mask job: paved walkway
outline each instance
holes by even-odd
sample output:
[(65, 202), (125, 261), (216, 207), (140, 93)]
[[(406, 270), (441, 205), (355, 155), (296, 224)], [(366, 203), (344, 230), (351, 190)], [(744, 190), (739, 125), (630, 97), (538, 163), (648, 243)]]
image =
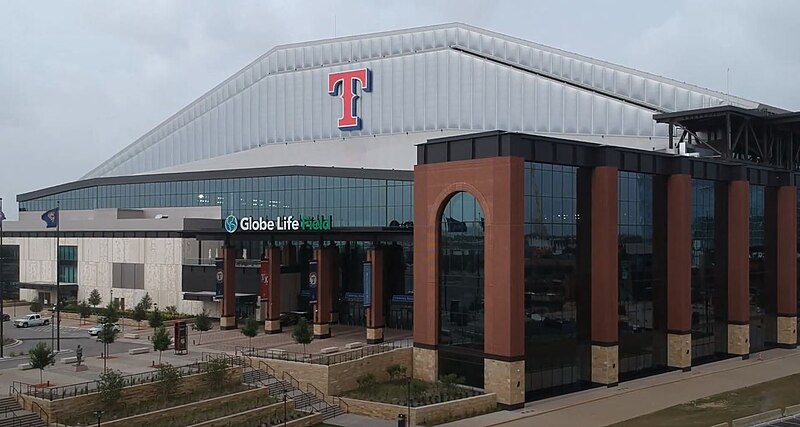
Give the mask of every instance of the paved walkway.
[(397, 427), (397, 421), (382, 420), (354, 414), (345, 414), (325, 421), (326, 424), (345, 427)]
[(583, 425), (604, 426), (616, 423), (704, 397), (772, 380), (800, 372), (800, 351), (794, 350), (774, 349), (752, 356), (747, 360), (737, 358), (699, 366), (686, 373), (677, 371), (626, 382), (611, 388), (599, 388), (529, 403), (518, 411), (502, 411), (444, 425), (450, 426), (471, 427), (503, 426), (508, 427), (521, 427), (525, 426), (552, 427)]

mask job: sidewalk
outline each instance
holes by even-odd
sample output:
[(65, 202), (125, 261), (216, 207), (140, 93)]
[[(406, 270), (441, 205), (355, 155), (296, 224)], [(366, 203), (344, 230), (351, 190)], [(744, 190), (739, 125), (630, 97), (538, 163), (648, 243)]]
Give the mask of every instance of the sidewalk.
[(444, 426), (475, 427), (497, 426), (512, 427), (532, 426), (551, 427), (583, 425), (606, 426), (704, 397), (772, 380), (800, 372), (800, 353), (796, 350), (773, 349), (762, 353), (763, 361), (754, 353), (748, 361), (737, 358), (699, 366), (686, 373), (677, 371), (626, 382), (612, 388), (599, 388), (529, 403), (518, 411), (501, 411), (448, 424)]

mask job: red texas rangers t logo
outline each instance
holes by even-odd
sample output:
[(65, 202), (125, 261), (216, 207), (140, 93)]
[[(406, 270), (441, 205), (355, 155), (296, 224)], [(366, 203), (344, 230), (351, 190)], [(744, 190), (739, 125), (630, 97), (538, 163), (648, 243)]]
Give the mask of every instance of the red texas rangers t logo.
[(360, 84), (363, 92), (371, 92), (371, 74), (370, 70), (366, 68), (361, 69), (330, 73), (328, 76), (328, 90), (330, 95), (335, 96), (339, 96), (342, 100), (342, 114), (338, 121), (338, 128), (343, 131), (361, 130), (362, 125), (361, 120), (357, 114), (357, 85)]

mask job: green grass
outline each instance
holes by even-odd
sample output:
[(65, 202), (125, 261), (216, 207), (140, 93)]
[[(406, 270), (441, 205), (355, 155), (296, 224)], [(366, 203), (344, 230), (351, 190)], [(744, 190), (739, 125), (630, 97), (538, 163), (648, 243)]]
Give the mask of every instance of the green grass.
[(693, 401), (619, 423), (613, 426), (620, 427), (669, 427), (678, 425), (685, 427), (705, 427), (747, 416), (800, 403), (800, 373), (775, 380)]
[[(411, 407), (421, 406), (479, 395), (479, 392), (456, 386), (422, 381), (413, 379), (410, 387)], [(380, 383), (376, 383), (358, 388), (345, 394), (344, 397), (406, 406), (409, 394), (409, 386), (407, 380), (401, 379)]]

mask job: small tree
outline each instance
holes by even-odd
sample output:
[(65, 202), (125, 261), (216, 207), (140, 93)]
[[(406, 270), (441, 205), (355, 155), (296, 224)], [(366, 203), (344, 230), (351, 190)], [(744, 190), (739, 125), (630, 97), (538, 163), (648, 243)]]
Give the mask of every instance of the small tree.
[(104, 406), (113, 407), (117, 404), (121, 397), (121, 394), (124, 387), (124, 380), (121, 373), (116, 370), (108, 370), (100, 374), (98, 382), (98, 391), (100, 394), (100, 399)]
[(82, 324), (85, 323), (85, 319), (89, 317), (91, 314), (91, 308), (84, 299), (77, 307), (77, 310), (80, 317), (82, 321)]
[(207, 312), (204, 308), (201, 313), (196, 316), (195, 321), (193, 328), (201, 333), (197, 344), (199, 345), (202, 338), (202, 333), (211, 330), (212, 324)]
[(171, 339), (171, 335), (162, 325), (155, 330), (152, 340), (154, 350), (159, 352), (159, 365), (161, 365), (162, 352), (168, 349)]
[(141, 299), (139, 303), (140, 304), (141, 304), (145, 311), (149, 310), (151, 309), (153, 305), (153, 301), (148, 292)]
[(163, 394), (165, 400), (169, 398), (172, 394), (171, 392), (175, 390), (180, 380), (181, 376), (179, 369), (168, 363), (162, 365), (160, 364), (157, 376), (159, 382), (158, 386)]
[(226, 378), (227, 362), (223, 357), (211, 358), (207, 363), (207, 372), (205, 378), (207, 386), (212, 390), (217, 388), (224, 383), (226, 386)]
[(38, 342), (36, 346), (29, 351), (30, 360), (30, 364), (33, 369), (40, 369), (40, 383), (43, 383), (43, 371), (47, 366), (54, 365), (56, 356), (50, 347), (45, 342)]
[(109, 323), (104, 323), (102, 328), (99, 332), (97, 338), (103, 344), (104, 348), (104, 372), (106, 369), (106, 361), (108, 358), (109, 348), (110, 344), (114, 343), (118, 333), (116, 327), (113, 323), (107, 322)]
[(117, 305), (113, 303), (109, 303), (106, 308), (106, 313), (105, 315), (106, 319), (106, 323), (116, 323), (119, 321), (120, 315)]
[(303, 316), (298, 321), (294, 328), (292, 336), (297, 344), (303, 344), (303, 352), (305, 353), (307, 344), (311, 343), (313, 337), (309, 325), (307, 321)]
[(149, 321), (149, 326), (154, 329), (158, 328), (162, 326), (163, 326), (163, 317), (161, 313), (158, 309), (157, 307), (156, 307), (151, 314), (148, 321)]
[(36, 313), (42, 311), (43, 307), (43, 306), (39, 298), (36, 298), (31, 302), (30, 307), (30, 311)]
[(102, 303), (102, 299), (97, 289), (93, 289), (90, 294), (88, 301), (93, 307), (96, 311), (96, 307)]
[(134, 320), (137, 322), (137, 328), (140, 328), (141, 321), (145, 320), (147, 318), (147, 314), (142, 302), (139, 302), (135, 307), (133, 311), (132, 318)]
[(252, 350), (252, 338), (258, 335), (259, 322), (252, 316), (247, 318), (244, 326), (240, 329), (241, 333), (249, 338), (249, 345)]

